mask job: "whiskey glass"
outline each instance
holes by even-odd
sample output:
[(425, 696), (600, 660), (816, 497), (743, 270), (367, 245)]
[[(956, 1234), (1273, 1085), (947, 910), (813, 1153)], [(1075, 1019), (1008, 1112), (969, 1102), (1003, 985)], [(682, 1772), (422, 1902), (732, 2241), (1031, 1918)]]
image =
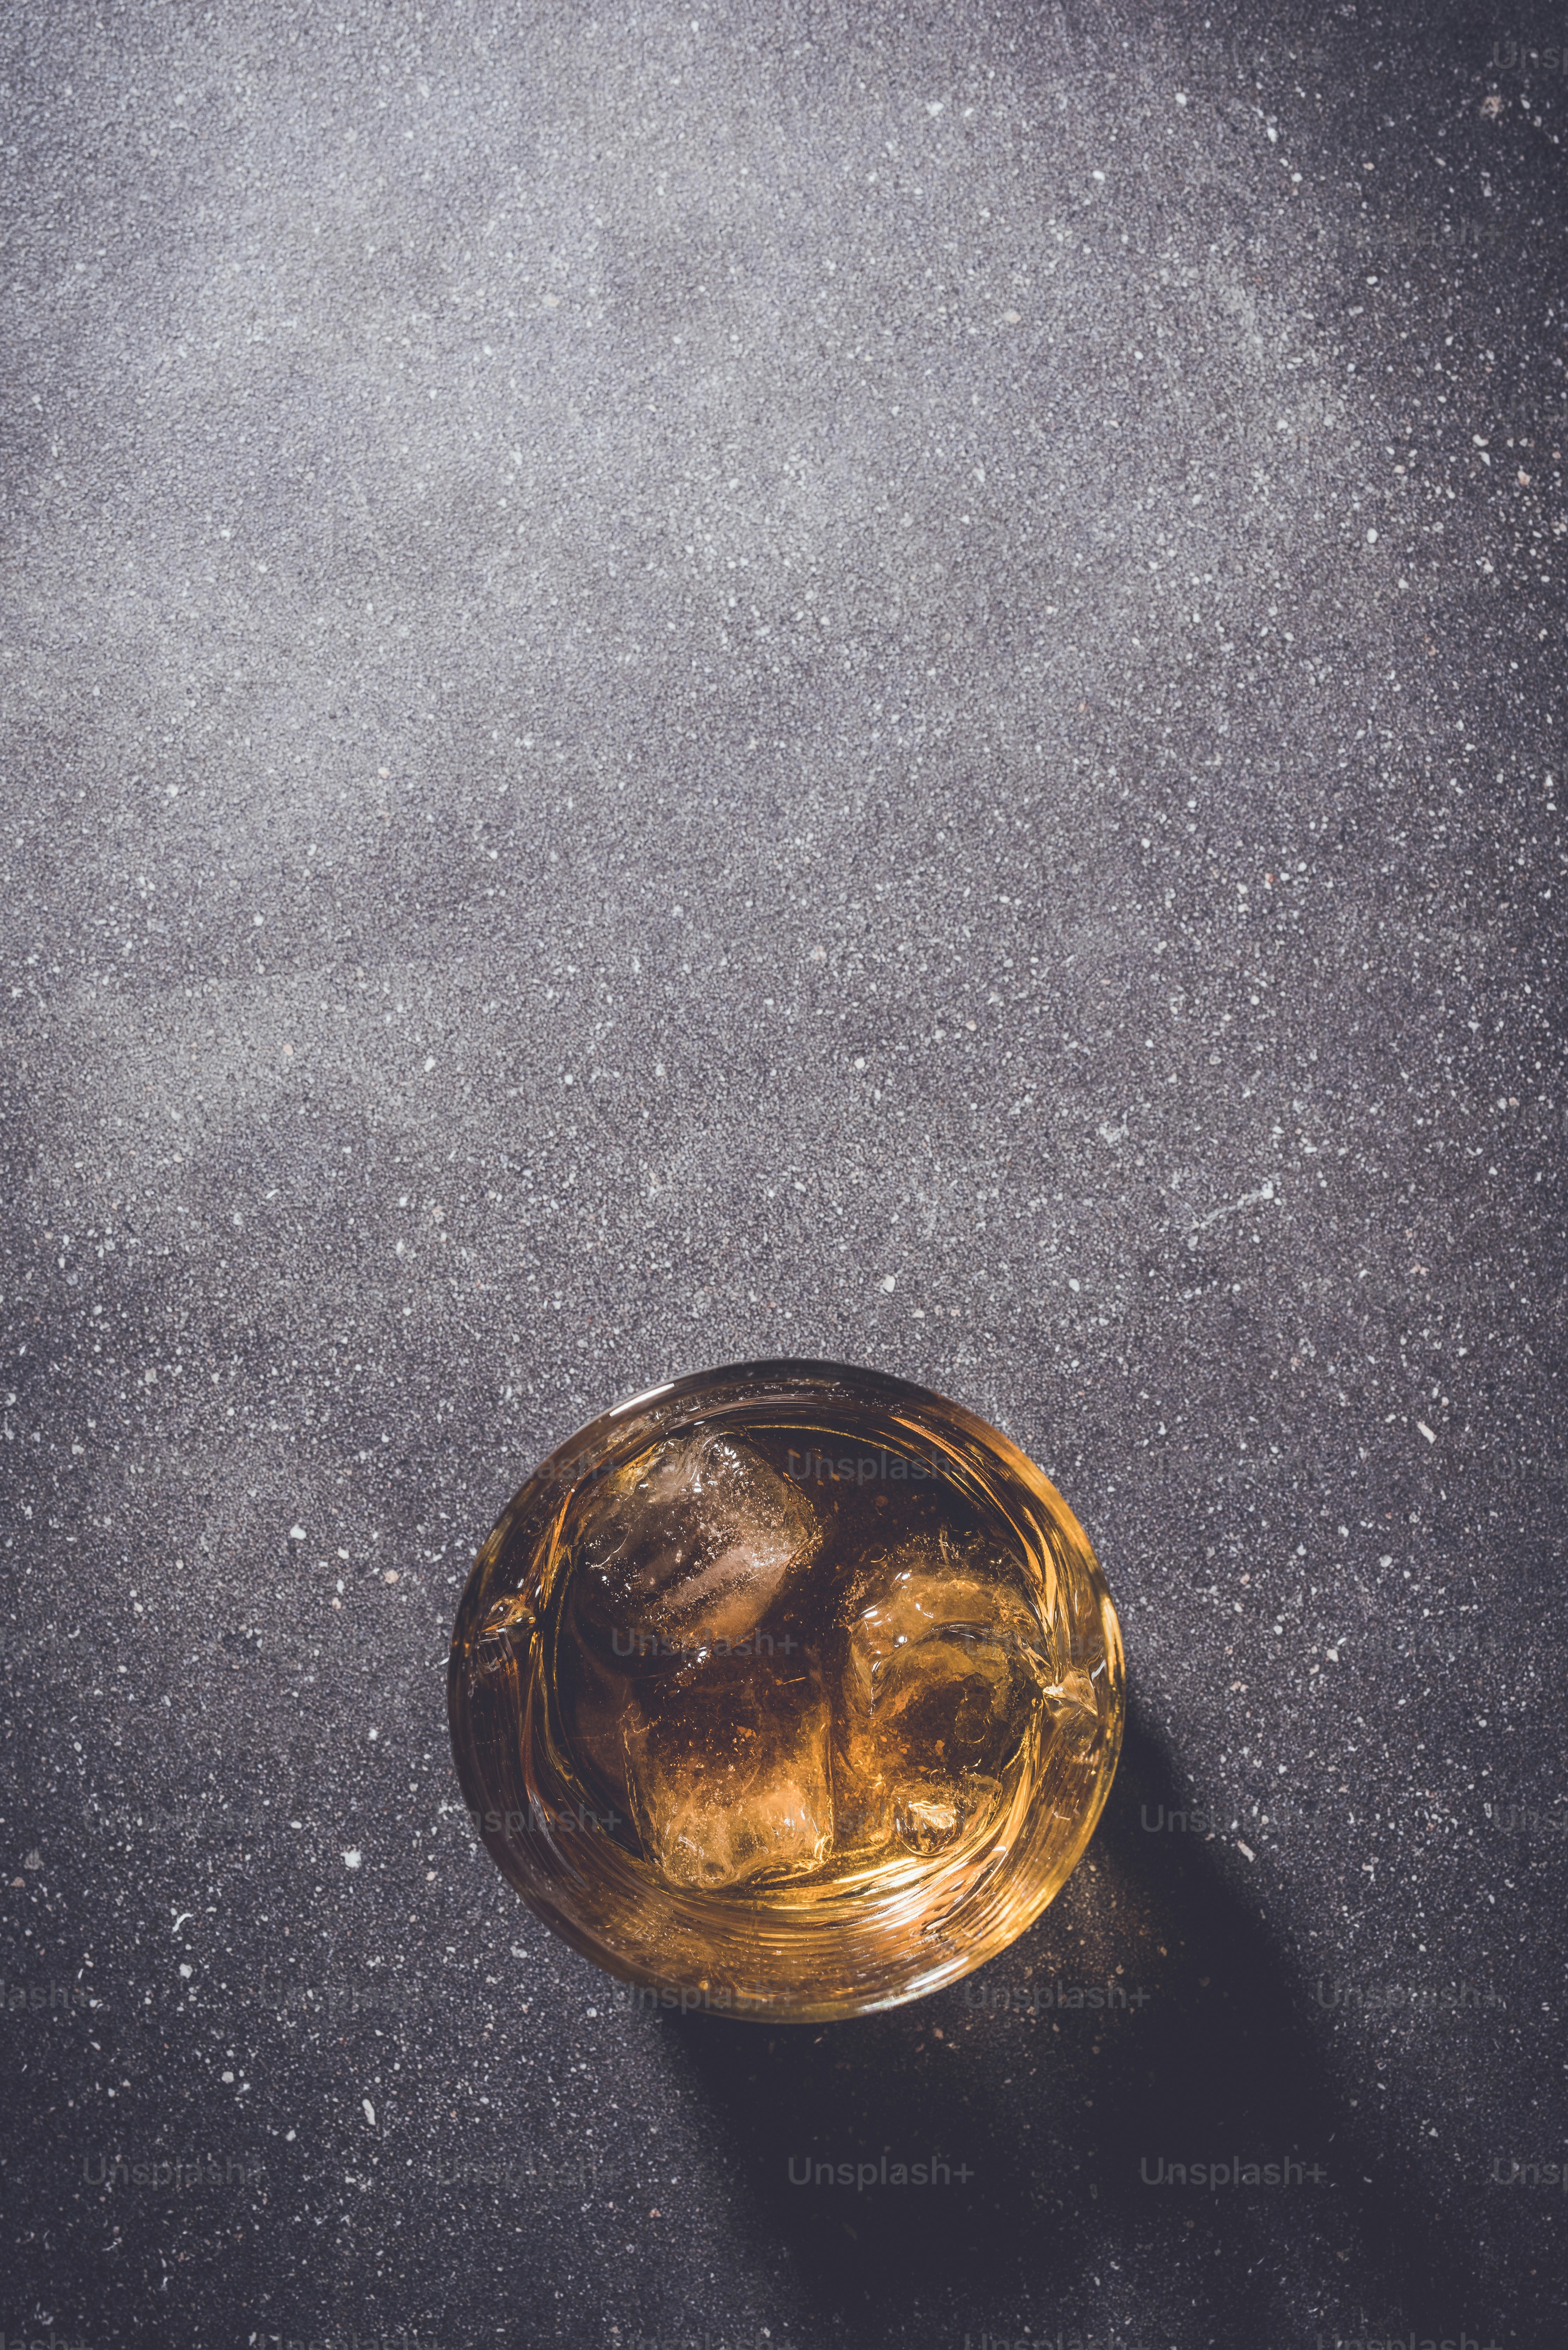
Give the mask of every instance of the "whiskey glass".
[(949, 1984), (1011, 1944), (1054, 1897), (1085, 1847), (1108, 1792), (1122, 1738), (1126, 1680), (1117, 1617), (1087, 1537), (1054, 1486), (1008, 1439), (956, 1402), (881, 1373), (831, 1363), (763, 1360), (680, 1378), (607, 1410), (534, 1471), (483, 1543), (459, 1606), (449, 1667), (449, 1715), (457, 1771), (472, 1823), (505, 1877), (553, 1931), (650, 2003), (779, 2022), (814, 2022), (885, 2009)]

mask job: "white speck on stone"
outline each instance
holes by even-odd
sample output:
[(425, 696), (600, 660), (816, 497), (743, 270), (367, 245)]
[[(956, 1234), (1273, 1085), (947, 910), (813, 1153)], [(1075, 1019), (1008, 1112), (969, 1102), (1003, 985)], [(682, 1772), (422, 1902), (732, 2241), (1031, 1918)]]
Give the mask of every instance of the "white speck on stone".
[(1068, 1284), (1069, 1290), (1075, 1294), (1079, 1293), (1081, 1285), (1076, 1278), (1069, 1277)]
[(362, 1864), (362, 1851), (358, 1848), (348, 1848), (343, 1851), (342, 1857), (346, 1866), (350, 1869), (358, 1869)]
[(375, 2107), (368, 2097), (362, 2100), (362, 2108), (368, 2122), (373, 2127), (376, 2124)]
[(1369, 528), (1366, 532), (1366, 536), (1367, 545), (1374, 545), (1377, 542), (1378, 534), (1376, 528)]
[(1430, 1445), (1436, 1442), (1435, 1432), (1422, 1420), (1417, 1419), (1417, 1424), (1418, 1431)]
[(189, 1980), (192, 1974), (192, 1966), (189, 1963), (182, 1962), (179, 1968), (180, 1976), (183, 1979)]
[[(1274, 1200), (1272, 1179), (1266, 1179), (1262, 1185), (1241, 1198), (1238, 1201), (1217, 1208), (1199, 1219), (1188, 1236), (1188, 1247), (1196, 1250), (1200, 1232), (1219, 1220), (1251, 1206)], [(1303, 1139), (1303, 1148), (1310, 1150), (1312, 1147)]]
[(296, 1523), (289, 1529), (289, 1540), (303, 1541), (306, 1538), (306, 1528)]
[(896, 1286), (896, 1275), (889, 1274), (882, 1277), (879, 1286), (884, 1293), (892, 1293)]
[(1238, 1849), (1247, 1857), (1250, 1862), (1255, 1861), (1255, 1854), (1251, 1847), (1238, 1838)]
[(434, 1056), (426, 1056), (423, 1066), (426, 1073), (432, 1072), (436, 1066)]
[(368, 1733), (369, 1739), (373, 1742), (379, 1740), (379, 1730), (375, 1728), (371, 1728)]

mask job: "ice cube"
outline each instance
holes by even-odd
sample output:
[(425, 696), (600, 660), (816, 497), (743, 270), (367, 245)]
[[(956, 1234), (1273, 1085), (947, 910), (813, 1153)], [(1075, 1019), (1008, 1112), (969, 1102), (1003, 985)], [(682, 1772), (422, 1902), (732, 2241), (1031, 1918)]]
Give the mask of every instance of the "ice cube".
[(1023, 1750), (1050, 1683), (1050, 1647), (1030, 1602), (1002, 1558), (979, 1537), (959, 1545), (943, 1534), (914, 1536), (870, 1565), (858, 1579), (852, 1597), (844, 1713), (835, 1777), (853, 1841), (889, 1837), (917, 1854), (939, 1852), (981, 1827), (1001, 1804), (1009, 1767)]
[(802, 1494), (740, 1437), (700, 1431), (670, 1440), (595, 1484), (585, 1499), (570, 1535), (576, 1554), (575, 1614), (584, 1635), (607, 1638), (612, 1657), (625, 1659), (685, 1655), (745, 1641), (779, 1594), (787, 1575), (812, 1556), (822, 1539), (817, 1516)]
[[(606, 1794), (631, 1815), (649, 1856), (680, 1883), (736, 1881), (753, 1867), (753, 1845), (775, 1850), (782, 1863), (815, 1841), (815, 1778), (803, 1763), (799, 1805), (780, 1792), (777, 1818), (765, 1832), (739, 1829), (722, 1851), (717, 1827), (702, 1825), (722, 1785), (753, 1785), (756, 1773), (746, 1755), (761, 1748), (764, 1726), (756, 1694), (776, 1669), (792, 1687), (804, 1668), (800, 1639), (763, 1621), (819, 1546), (822, 1528), (807, 1500), (740, 1436), (700, 1430), (669, 1440), (591, 1486), (571, 1512), (562, 1535), (570, 1556), (557, 1654), (558, 1686), (568, 1742)], [(737, 1711), (732, 1751), (702, 1690), (731, 1690)], [(768, 1748), (794, 1752), (794, 1737), (769, 1727)], [(691, 1753), (692, 1787), (680, 1794), (681, 1756)], [(673, 1804), (672, 1825), (661, 1823), (661, 1807)], [(717, 1875), (703, 1874), (710, 1854)]]
[(827, 1703), (819, 1678), (794, 1644), (794, 1659), (759, 1664), (754, 1656), (708, 1657), (692, 1677), (673, 1687), (668, 1679), (639, 1685), (623, 1721), (629, 1811), (646, 1857), (672, 1886), (711, 1890), (740, 1885), (770, 1872), (811, 1870), (826, 1858), (832, 1839)]
[(858, 1701), (867, 1708), (877, 1701), (885, 1674), (904, 1650), (940, 1632), (967, 1641), (974, 1653), (985, 1649), (1028, 1659), (1034, 1668), (1049, 1668), (1049, 1647), (1033, 1609), (1002, 1562), (978, 1537), (961, 1545), (943, 1534), (913, 1536), (874, 1563), (858, 1579), (852, 1606), (851, 1665)]

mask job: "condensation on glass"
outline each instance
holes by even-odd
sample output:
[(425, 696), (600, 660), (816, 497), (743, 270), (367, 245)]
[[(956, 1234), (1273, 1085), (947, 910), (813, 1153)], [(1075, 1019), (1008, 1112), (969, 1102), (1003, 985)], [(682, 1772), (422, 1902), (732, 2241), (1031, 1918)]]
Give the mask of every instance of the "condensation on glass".
[(663, 2002), (782, 2022), (840, 2017), (893, 2005), (950, 1983), (1012, 1943), (1057, 1893), (1091, 1835), (1116, 1764), (1124, 1712), (1123, 1654), (1115, 1610), (1086, 1536), (1053, 1485), (1008, 1440), (955, 1403), (888, 1377), (829, 1364), (780, 1362), (732, 1367), (674, 1382), (605, 1414), (534, 1472), (483, 1544), (460, 1606), (452, 1648), (448, 1699), (454, 1752), (470, 1816), (504, 1876), (573, 1948)]

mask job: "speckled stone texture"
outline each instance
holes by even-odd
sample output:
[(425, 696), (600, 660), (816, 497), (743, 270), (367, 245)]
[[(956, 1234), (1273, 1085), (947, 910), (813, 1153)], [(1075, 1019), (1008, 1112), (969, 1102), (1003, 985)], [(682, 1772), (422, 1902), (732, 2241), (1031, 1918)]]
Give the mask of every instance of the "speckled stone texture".
[[(1309, 2350), (1350, 2336), (1552, 2350), (1568, 2287), (1563, 2008), (1563, 31), (1540, 12), (722, 2), (691, 8), (60, 0), (0, 23), (4, 1142), (4, 2337), (113, 2345), (482, 2345)], [(606, 1405), (680, 1369), (785, 1353), (878, 1365), (963, 1399), (1039, 1459), (1084, 1519), (1122, 1608), (1134, 1692), (1127, 1756), (1102, 1831), (1065, 1894), (1005, 1960), (935, 2002), (824, 2032), (643, 2012), (534, 1924), (472, 1841), (445, 1744), (446, 1635), (474, 1546), (534, 1461)]]

